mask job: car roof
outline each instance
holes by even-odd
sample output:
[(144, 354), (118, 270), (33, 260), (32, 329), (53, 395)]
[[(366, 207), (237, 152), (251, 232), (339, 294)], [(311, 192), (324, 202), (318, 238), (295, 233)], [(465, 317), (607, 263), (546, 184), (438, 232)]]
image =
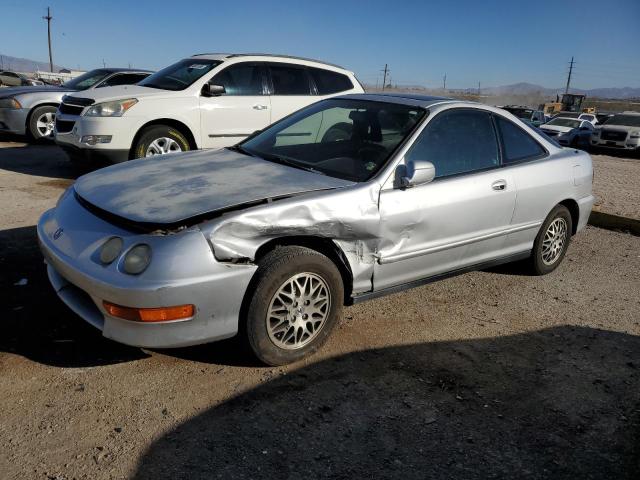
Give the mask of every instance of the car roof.
[(347, 70), (343, 67), (335, 64), (320, 60), (305, 57), (282, 54), (254, 53), (203, 53), (199, 54), (194, 54), (191, 58), (195, 57), (221, 61), (229, 59), (244, 57), (258, 57), (262, 60), (282, 61), (293, 60), (316, 63), (344, 70)]
[(427, 108), (433, 105), (445, 102), (456, 102), (471, 105), (483, 105), (478, 103), (456, 100), (452, 98), (408, 93), (366, 93), (362, 94), (355, 94), (343, 95), (333, 98), (341, 98), (356, 99), (383, 102), (402, 104), (412, 106), (418, 106)]
[(123, 68), (110, 67), (106, 67), (106, 68), (97, 69), (99, 70), (108, 71), (106, 72), (113, 73), (131, 72), (140, 73), (154, 73), (154, 71), (150, 70), (143, 69)]

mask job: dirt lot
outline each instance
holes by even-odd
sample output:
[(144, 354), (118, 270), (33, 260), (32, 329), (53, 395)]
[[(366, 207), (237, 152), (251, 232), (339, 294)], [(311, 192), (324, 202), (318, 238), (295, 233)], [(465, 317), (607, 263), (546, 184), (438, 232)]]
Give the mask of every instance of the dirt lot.
[[(34, 223), (76, 175), (55, 147), (0, 143), (0, 320), (4, 328), (0, 340), (0, 479), (216, 478), (495, 478), (638, 479), (640, 470), (640, 237), (590, 227), (575, 239), (562, 266), (548, 277), (529, 277), (516, 266), (469, 274), (346, 309), (339, 326), (322, 352), (306, 362), (284, 368), (263, 368), (241, 353), (233, 340), (189, 349), (154, 351), (126, 347), (107, 340), (68, 310), (50, 289), (35, 239)], [(637, 207), (640, 162), (596, 157), (596, 190), (615, 208)], [(636, 190), (610, 195), (609, 187), (624, 180)]]

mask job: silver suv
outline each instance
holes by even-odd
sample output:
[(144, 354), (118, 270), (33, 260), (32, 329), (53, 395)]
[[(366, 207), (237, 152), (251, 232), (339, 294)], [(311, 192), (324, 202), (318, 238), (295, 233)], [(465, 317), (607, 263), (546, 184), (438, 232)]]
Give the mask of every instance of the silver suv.
[(591, 147), (629, 151), (636, 153), (640, 152), (640, 113), (634, 112), (626, 112), (614, 115), (606, 120), (603, 124), (599, 124), (591, 134)]

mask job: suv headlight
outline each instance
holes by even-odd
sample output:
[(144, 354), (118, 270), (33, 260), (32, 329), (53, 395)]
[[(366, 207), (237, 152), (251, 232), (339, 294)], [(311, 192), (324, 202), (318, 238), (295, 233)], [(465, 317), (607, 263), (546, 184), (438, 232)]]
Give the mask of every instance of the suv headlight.
[(93, 105), (85, 111), (84, 116), (104, 117), (120, 117), (129, 109), (139, 101), (134, 98), (127, 99), (107, 102), (106, 102)]
[(22, 106), (19, 101), (12, 97), (8, 97), (4, 98), (0, 98), (0, 108), (16, 109), (20, 109), (23, 107)]

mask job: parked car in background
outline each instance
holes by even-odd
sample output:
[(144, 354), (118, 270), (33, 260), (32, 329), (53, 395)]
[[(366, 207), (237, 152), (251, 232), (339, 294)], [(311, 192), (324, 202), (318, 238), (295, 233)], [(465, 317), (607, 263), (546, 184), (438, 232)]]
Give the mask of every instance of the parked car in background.
[(547, 274), (560, 265), (572, 236), (586, 226), (593, 202), (591, 157), (583, 151), (559, 148), (503, 110), (480, 104), (435, 97), (370, 94), (325, 99), (296, 112), (234, 147), (139, 160), (105, 168), (81, 177), (40, 220), (37, 230), (52, 286), (71, 309), (100, 330), (104, 336), (126, 344), (149, 347), (179, 347), (227, 338), (242, 332), (255, 354), (267, 364), (278, 365), (298, 360), (320, 348), (339, 318), (341, 307), (468, 271), (526, 258), (534, 274)]
[(19, 87), (0, 89), (0, 132), (27, 135), (34, 140), (38, 140), (52, 137), (56, 110), (61, 102), (63, 95), (74, 92), (98, 89), (102, 87), (133, 84), (149, 76), (152, 72), (144, 70), (109, 68), (103, 68), (90, 71), (71, 80), (60, 86), (51, 86), (47, 85), (31, 87)]
[(8, 71), (0, 71), (0, 87), (3, 86), (7, 87), (16, 86), (34, 86), (43, 84), (41, 81), (28, 78), (28, 77), (20, 73)]
[(590, 140), (591, 147), (598, 148), (622, 150), (631, 151), (636, 153), (640, 152), (640, 113), (632, 112), (626, 112), (622, 114), (616, 114), (606, 120), (593, 131)]
[(242, 139), (301, 108), (319, 100), (342, 93), (364, 92), (353, 73), (334, 65), (301, 58), (260, 54), (202, 54), (181, 60), (149, 77), (136, 86), (114, 88), (66, 97), (60, 108), (56, 125), (56, 141), (68, 154), (72, 161), (116, 163), (130, 159), (198, 149), (220, 148), (236, 143)]
[(598, 119), (596, 114), (585, 113), (577, 112), (560, 112), (552, 117), (551, 119), (560, 118), (572, 118), (582, 120), (586, 120), (590, 122), (594, 125), (598, 123)]
[(585, 148), (589, 146), (589, 141), (594, 128), (593, 124), (587, 120), (581, 120), (577, 118), (563, 117), (556, 117), (540, 127), (543, 132), (563, 146), (580, 147)]
[(509, 112), (530, 125), (536, 127), (538, 127), (543, 124), (546, 120), (544, 112), (541, 110), (537, 110), (526, 107), (509, 105), (501, 108)]

